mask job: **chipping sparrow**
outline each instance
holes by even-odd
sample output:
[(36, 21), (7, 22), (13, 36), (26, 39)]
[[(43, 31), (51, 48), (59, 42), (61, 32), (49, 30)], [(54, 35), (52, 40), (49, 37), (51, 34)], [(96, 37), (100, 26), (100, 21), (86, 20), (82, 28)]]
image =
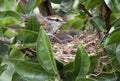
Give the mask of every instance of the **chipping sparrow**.
[(37, 15), (35, 15), (39, 21), (46, 31), (48, 35), (52, 35), (64, 24), (68, 22), (65, 21), (59, 16), (54, 15), (46, 17), (41, 16)]
[[(33, 16), (37, 16), (36, 17), (42, 26), (46, 31), (47, 34), (49, 35), (53, 35), (55, 32), (56, 34), (56, 32), (62, 25), (68, 23), (66, 21), (62, 19), (62, 17), (55, 15), (44, 17), (45, 16), (35, 15)], [(18, 30), (22, 27), (16, 26), (18, 27), (14, 26), (7, 26), (10, 28), (16, 30)], [(26, 26), (28, 22), (28, 19), (24, 16), (22, 16), (24, 20), (25, 24)]]

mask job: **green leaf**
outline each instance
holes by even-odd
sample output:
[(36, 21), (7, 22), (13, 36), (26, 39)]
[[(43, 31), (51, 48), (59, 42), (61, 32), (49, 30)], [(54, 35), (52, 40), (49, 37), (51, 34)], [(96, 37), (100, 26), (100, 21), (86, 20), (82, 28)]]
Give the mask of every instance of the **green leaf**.
[(11, 48), (10, 55), (9, 53), (10, 58), (17, 60), (24, 60), (24, 55), (19, 49), (13, 48), (12, 50)]
[(120, 20), (120, 18), (119, 18), (117, 19), (116, 19), (113, 26), (116, 27), (120, 26), (120, 22), (119, 24)]
[(95, 16), (97, 17), (93, 17), (90, 21), (91, 25), (95, 28), (99, 30), (104, 31), (106, 30), (105, 22), (103, 18), (99, 16)]
[(1, 73), (7, 69), (7, 65), (2, 65), (4, 66), (0, 66), (0, 75), (3, 74)]
[(73, 7), (74, 9), (78, 9), (80, 2), (80, 0), (74, 0)]
[(24, 26), (24, 24), (23, 20), (19, 14), (13, 11), (7, 10), (9, 11), (6, 11), (0, 12), (0, 20), (1, 24), (0, 22), (0, 27), (3, 27), (9, 25), (17, 25)]
[(2, 62), (2, 58), (0, 56), (0, 66)]
[(11, 38), (15, 36), (16, 35), (18, 34), (13, 30), (11, 29), (7, 29), (4, 34), (8, 37)]
[(116, 77), (115, 73), (101, 73), (100, 75), (92, 77), (93, 78), (98, 81), (116, 81), (117, 79), (117, 75)]
[(26, 29), (31, 30), (37, 32), (39, 32), (40, 28), (40, 25), (37, 19), (35, 18), (37, 17), (32, 16), (29, 21), (26, 27)]
[(54, 3), (59, 4), (63, 1), (60, 0), (50, 0)]
[(105, 50), (106, 52), (106, 54), (111, 55), (115, 55), (116, 53), (117, 44), (115, 43), (113, 44), (109, 44), (111, 45), (106, 46)]
[(0, 81), (11, 81), (12, 79), (13, 73), (14, 75), (14, 70), (13, 66), (9, 64), (9, 65), (5, 71), (3, 71), (3, 72), (0, 76)]
[(103, 2), (105, 0), (89, 0), (87, 7), (87, 9), (94, 8), (96, 6), (97, 6)]
[(91, 56), (90, 59), (90, 64), (89, 73), (93, 73), (95, 69), (98, 65), (99, 64), (101, 55), (99, 54), (94, 55), (96, 56)]
[(16, 6), (16, 0), (5, 0), (5, 2), (6, 10), (11, 9), (11, 10), (15, 10)]
[(89, 0), (79, 0), (80, 4), (81, 3), (88, 1)]
[(25, 44), (31, 43), (35, 43), (37, 41), (38, 33), (36, 32), (24, 29), (20, 29), (22, 30), (18, 30), (18, 35), (16, 36), (18, 41), (20, 41)]
[(78, 77), (85, 77), (87, 73), (89, 70), (90, 64), (90, 60), (87, 53), (83, 47), (81, 43), (78, 47), (75, 59), (73, 67), (73, 70), (68, 71), (66, 74), (68, 80), (71, 81), (76, 81), (74, 80)]
[(119, 63), (120, 63), (120, 45), (119, 43), (116, 49), (116, 57)]
[(76, 19), (69, 20), (69, 27), (73, 27), (75, 29), (80, 29), (82, 27), (83, 23), (84, 22), (82, 18), (78, 17), (74, 18)]
[(21, 2), (19, 2), (16, 8), (16, 11), (20, 13), (25, 14), (25, 9), (23, 9), (20, 3)]
[(0, 9), (1, 11), (5, 10), (4, 0), (0, 0)]
[(88, 78), (79, 77), (74, 81), (96, 81), (96, 80)]
[(11, 60), (11, 62), (14, 66), (17, 73), (26, 80), (29, 81), (45, 81), (49, 80), (52, 76), (50, 75), (45, 71), (43, 69), (39, 64), (35, 63), (21, 61), (13, 60)]
[(0, 43), (0, 57), (2, 58), (6, 58), (4, 57), (8, 56), (9, 48), (8, 46), (2, 43)]
[(10, 6), (8, 0), (4, 0), (5, 2), (5, 6), (6, 10), (10, 9)]
[(74, 62), (69, 62), (71, 63), (66, 64), (64, 67), (65, 72), (70, 71), (74, 70), (73, 69)]
[(41, 27), (37, 42), (37, 47), (36, 51), (37, 49), (37, 54), (38, 60), (41, 66), (49, 73), (55, 75), (57, 74), (57, 70), (55, 60), (53, 56), (53, 50), (52, 52), (50, 41), (43, 28)]
[(0, 28), (0, 40), (4, 39), (3, 38), (3, 30), (4, 29)]
[(1, 11), (10, 9), (11, 10), (15, 10), (16, 6), (16, 0), (0, 0), (0, 9)]
[(90, 64), (90, 59), (82, 44), (81, 43), (78, 47), (77, 53), (75, 59), (74, 69), (74, 73), (75, 73), (79, 72), (78, 76), (84, 76), (82, 77), (86, 76), (86, 75), (89, 70)]
[(30, 13), (33, 9), (43, 2), (45, 0), (29, 0), (26, 5), (26, 10), (25, 8), (26, 13)]
[(117, 58), (115, 57), (112, 61), (112, 70), (114, 67), (115, 71), (116, 71), (120, 72), (120, 64)]
[(12, 78), (12, 81), (27, 81), (22, 78), (22, 76), (21, 78), (19, 74), (15, 72)]
[(116, 28), (113, 32), (109, 34), (105, 41), (105, 45), (109, 45), (114, 43), (118, 43), (120, 40), (120, 28)]
[(118, 12), (119, 13), (120, 12), (120, 8), (119, 3), (120, 5), (120, 0), (104, 0), (108, 7), (114, 12)]
[(85, 15), (87, 14), (82, 11), (79, 12), (80, 15), (77, 16), (84, 21), (85, 20), (87, 16)]
[[(116, 81), (120, 81), (120, 77), (118, 77)], [(120, 72), (118, 72), (118, 76), (120, 76)]]
[(64, 64), (60, 61), (56, 59), (55, 58), (56, 62), (57, 68), (59, 71), (62, 70), (63, 70)]

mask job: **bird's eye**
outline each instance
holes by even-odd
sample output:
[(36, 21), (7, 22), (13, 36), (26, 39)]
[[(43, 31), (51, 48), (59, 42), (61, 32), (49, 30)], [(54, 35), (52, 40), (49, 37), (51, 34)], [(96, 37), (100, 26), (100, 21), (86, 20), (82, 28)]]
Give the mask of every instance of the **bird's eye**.
[(59, 20), (60, 19), (56, 19), (57, 23)]

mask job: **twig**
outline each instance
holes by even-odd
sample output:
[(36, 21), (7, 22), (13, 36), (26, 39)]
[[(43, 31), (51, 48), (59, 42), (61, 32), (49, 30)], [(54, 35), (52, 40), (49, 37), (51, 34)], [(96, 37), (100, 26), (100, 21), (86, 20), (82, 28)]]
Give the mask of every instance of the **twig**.
[(0, 44), (1, 43), (9, 45), (12, 45), (12, 43), (6, 41), (0, 40)]
[(87, 23), (89, 19), (88, 15), (84, 22), (82, 27), (82, 31), (86, 30), (85, 29), (85, 26)]
[(92, 14), (87, 10), (83, 4), (79, 4), (79, 9), (80, 7), (83, 11), (84, 10), (85, 13), (90, 17), (92, 17)]

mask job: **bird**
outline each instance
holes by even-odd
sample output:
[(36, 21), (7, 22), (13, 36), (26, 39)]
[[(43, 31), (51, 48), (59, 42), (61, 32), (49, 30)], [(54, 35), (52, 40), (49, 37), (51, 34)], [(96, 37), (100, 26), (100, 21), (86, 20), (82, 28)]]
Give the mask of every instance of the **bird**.
[[(45, 30), (48, 35), (52, 35), (55, 34), (58, 29), (62, 27), (61, 26), (67, 23), (63, 18), (57, 15), (46, 16), (46, 17), (39, 15), (35, 14), (31, 16), (35, 16), (41, 25)], [(22, 29), (20, 28), (24, 28), (25, 27), (18, 26), (7, 26), (10, 28), (16, 31), (17, 30)], [(25, 26), (28, 24), (29, 18), (25, 17), (27, 16), (22, 15), (22, 17), (25, 23)]]
[(39, 15), (35, 15), (38, 20), (47, 33), (48, 35), (52, 35), (56, 33), (57, 30), (61, 28), (61, 26), (67, 23), (63, 18), (57, 15), (46, 16), (46, 17)]

